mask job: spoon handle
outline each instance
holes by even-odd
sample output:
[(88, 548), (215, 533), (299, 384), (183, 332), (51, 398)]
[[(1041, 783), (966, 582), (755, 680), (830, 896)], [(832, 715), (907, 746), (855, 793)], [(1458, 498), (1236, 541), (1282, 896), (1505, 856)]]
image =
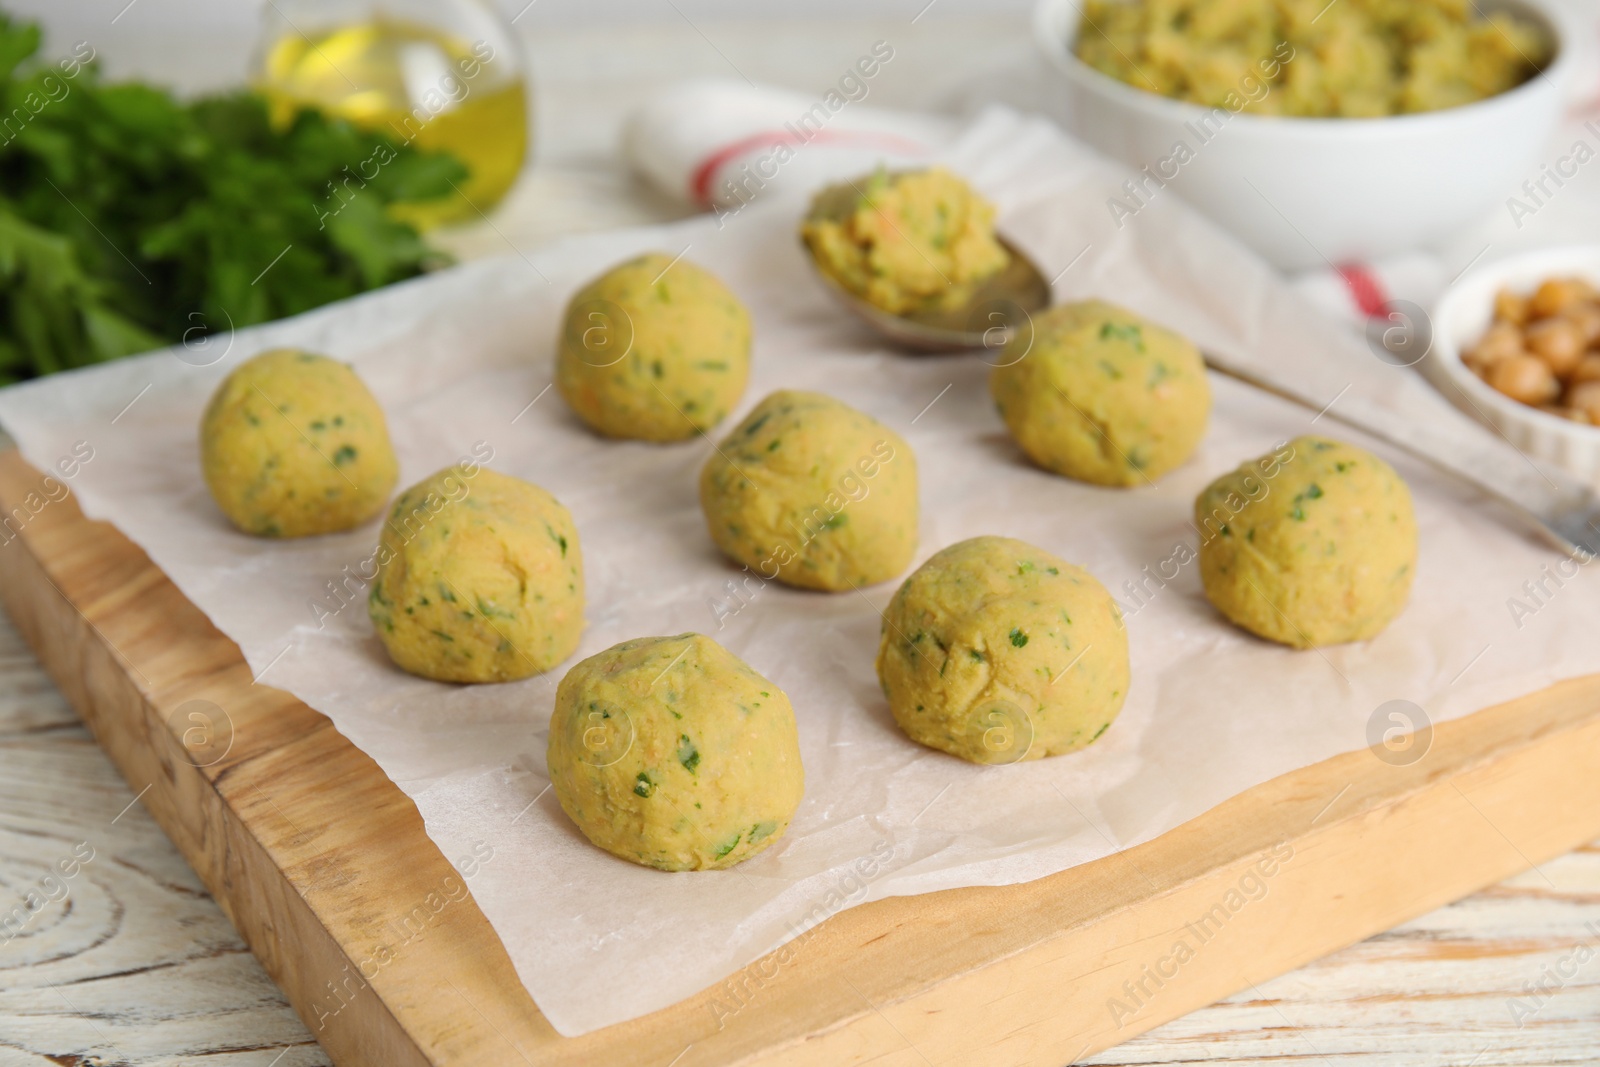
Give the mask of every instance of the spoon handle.
[(1538, 464), (1505, 441), (1493, 438), (1463, 416), (1448, 423), (1407, 420), (1360, 397), (1344, 398), (1324, 406), (1293, 387), (1267, 377), (1257, 370), (1207, 351), (1204, 361), (1213, 370), (1365, 433), (1497, 499), (1545, 539), (1572, 555), (1600, 553), (1600, 496), (1570, 473)]

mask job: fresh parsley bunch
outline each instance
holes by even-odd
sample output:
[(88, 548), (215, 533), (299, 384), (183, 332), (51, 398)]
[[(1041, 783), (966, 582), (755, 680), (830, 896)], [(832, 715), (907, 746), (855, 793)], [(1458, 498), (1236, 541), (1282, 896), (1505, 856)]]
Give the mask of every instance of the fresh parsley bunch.
[(409, 225), (390, 216), (390, 204), (448, 196), (467, 170), (448, 155), (427, 154), (317, 112), (303, 111), (287, 129), (274, 129), (260, 97), (244, 92), (183, 102), (157, 87), (101, 83), (87, 45), (54, 63), (38, 60), (39, 28), (0, 14), (0, 383), (20, 380), (293, 314), (409, 277), (445, 261)]

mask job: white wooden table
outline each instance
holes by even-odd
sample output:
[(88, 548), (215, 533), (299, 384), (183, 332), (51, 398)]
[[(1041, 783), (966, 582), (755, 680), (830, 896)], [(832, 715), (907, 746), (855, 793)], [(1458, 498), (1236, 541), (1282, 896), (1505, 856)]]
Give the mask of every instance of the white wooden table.
[[(56, 691), (7, 621), (0, 619), (0, 917), (64, 859), (93, 850), (61, 900), (51, 904), (10, 942), (0, 932), (0, 1065), (306, 1067), (329, 1062), (199, 883)], [(1344, 1062), (1469, 1067), (1600, 1063), (1600, 849), (1597, 844), (1084, 1061), (1097, 1064)], [(525, 249), (562, 233), (671, 218), (683, 209), (638, 186), (616, 163), (614, 148), (618, 118), (656, 84), (689, 74), (735, 74), (799, 88), (824, 87), (865, 43), (892, 39), (898, 59), (875, 84), (873, 102), (897, 106), (942, 106), (965, 77), (1019, 61), (1027, 53), (1024, 28), (1015, 16), (850, 23), (660, 25), (542, 31), (530, 42), (539, 82), (539, 164), (490, 227), (452, 234), (450, 245), (465, 256)], [(223, 84), (240, 68), (249, 42), (229, 38), (195, 49), (161, 35), (140, 36), (133, 17), (102, 50), (113, 68), (192, 86)], [(178, 50), (187, 57), (181, 66), (164, 61)]]

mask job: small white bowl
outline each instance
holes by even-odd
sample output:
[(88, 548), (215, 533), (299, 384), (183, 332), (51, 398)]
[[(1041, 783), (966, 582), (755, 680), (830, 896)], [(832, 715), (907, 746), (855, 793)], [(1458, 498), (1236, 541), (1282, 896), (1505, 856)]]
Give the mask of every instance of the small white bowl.
[[(1104, 154), (1133, 168), (1173, 174), (1168, 191), (1146, 181), (1157, 197), (1176, 192), (1281, 268), (1298, 269), (1379, 257), (1436, 243), (1486, 216), (1534, 172), (1562, 111), (1574, 58), (1556, 14), (1527, 0), (1483, 0), (1487, 11), (1507, 11), (1538, 24), (1555, 44), (1555, 55), (1542, 74), (1512, 90), (1475, 103), (1433, 112), (1370, 119), (1272, 117), (1212, 109), (1133, 88), (1081, 62), (1072, 51), (1081, 16), (1081, 0), (1041, 0), (1035, 11), (1035, 36), (1060, 89), (1042, 102), (1074, 134)], [(1169, 162), (1179, 141), (1187, 145), (1194, 157), (1180, 166)], [(1227, 119), (1201, 126), (1215, 110)], [(1196, 132), (1216, 131), (1205, 141)]]
[(1600, 427), (1579, 423), (1524, 405), (1492, 388), (1463, 363), (1461, 353), (1477, 342), (1492, 321), (1494, 296), (1502, 288), (1529, 295), (1542, 281), (1552, 277), (1579, 277), (1600, 288), (1600, 244), (1536, 250), (1480, 266), (1450, 288), (1438, 301), (1432, 315), (1432, 346), (1420, 364), (1425, 375), (1459, 409), (1499, 431), (1510, 443), (1532, 458), (1556, 463), (1600, 489)]

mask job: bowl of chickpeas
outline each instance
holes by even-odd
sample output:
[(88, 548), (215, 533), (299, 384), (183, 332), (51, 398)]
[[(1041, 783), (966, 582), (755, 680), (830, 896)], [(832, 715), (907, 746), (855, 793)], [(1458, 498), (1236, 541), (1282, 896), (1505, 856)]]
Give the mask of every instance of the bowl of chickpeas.
[(1482, 267), (1453, 286), (1439, 302), (1433, 316), (1434, 342), (1422, 365), (1428, 376), (1459, 408), (1500, 432), (1509, 442), (1533, 458), (1555, 462), (1600, 487), (1600, 246), (1580, 246), (1527, 253)]

